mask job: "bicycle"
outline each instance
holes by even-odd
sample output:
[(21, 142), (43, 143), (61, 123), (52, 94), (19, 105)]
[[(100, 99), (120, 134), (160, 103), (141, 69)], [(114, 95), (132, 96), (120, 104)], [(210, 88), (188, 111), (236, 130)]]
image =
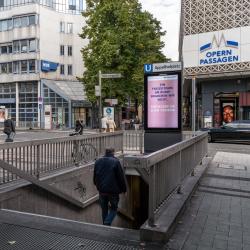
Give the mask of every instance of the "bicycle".
[[(92, 145), (92, 144), (79, 141), (74, 141), (73, 144), (72, 159), (76, 166), (80, 166), (79, 165), (88, 163), (97, 159), (98, 155), (97, 149)], [(73, 133), (69, 135), (72, 136), (76, 136), (79, 134), (77, 133)]]

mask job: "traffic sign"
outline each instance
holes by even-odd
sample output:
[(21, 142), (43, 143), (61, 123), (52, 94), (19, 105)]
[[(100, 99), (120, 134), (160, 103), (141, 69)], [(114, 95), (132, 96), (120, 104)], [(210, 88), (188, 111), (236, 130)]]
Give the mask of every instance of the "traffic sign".
[(114, 74), (111, 73), (109, 74), (101, 74), (101, 78), (107, 78), (105, 79), (114, 78), (121, 78), (122, 77), (121, 73), (112, 73)]
[(100, 86), (98, 85), (96, 85), (95, 88), (95, 96), (100, 96), (101, 94), (100, 90)]

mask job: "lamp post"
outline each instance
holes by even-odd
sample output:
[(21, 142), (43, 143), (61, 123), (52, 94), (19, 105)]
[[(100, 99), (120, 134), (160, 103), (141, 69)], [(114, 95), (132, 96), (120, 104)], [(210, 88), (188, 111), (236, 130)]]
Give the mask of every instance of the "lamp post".
[(195, 118), (196, 112), (196, 79), (194, 75), (192, 78), (192, 136), (195, 136), (196, 134), (196, 116)]
[(96, 86), (96, 96), (99, 96), (99, 116), (98, 114), (99, 118), (99, 130), (101, 133), (101, 126), (102, 128), (101, 124), (102, 110), (102, 95), (101, 90), (102, 82), (102, 78), (105, 79), (118, 78), (122, 78), (122, 77), (121, 73), (114, 73), (102, 74), (101, 70), (99, 70), (98, 76), (99, 80), (99, 84), (100, 85)]

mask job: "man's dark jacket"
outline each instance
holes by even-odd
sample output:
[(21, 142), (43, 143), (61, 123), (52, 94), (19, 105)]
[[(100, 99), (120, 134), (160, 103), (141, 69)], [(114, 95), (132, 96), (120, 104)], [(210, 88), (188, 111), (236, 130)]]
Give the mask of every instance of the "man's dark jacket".
[(11, 132), (14, 132), (15, 134), (15, 127), (13, 121), (10, 119), (6, 119), (4, 122), (4, 131), (2, 131), (6, 134), (11, 134)]
[(105, 156), (97, 160), (96, 160), (95, 164), (94, 173), (94, 183), (96, 186), (99, 192), (103, 194), (116, 194), (125, 193), (126, 191), (126, 182), (124, 173), (120, 163), (118, 159), (116, 158), (111, 154), (106, 154)]

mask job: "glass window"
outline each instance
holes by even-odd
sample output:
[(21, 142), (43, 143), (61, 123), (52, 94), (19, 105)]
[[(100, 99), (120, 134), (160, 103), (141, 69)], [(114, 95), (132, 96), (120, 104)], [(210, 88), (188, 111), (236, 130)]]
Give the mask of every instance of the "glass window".
[(27, 73), (28, 68), (26, 59), (25, 61), (21, 61), (21, 73)]
[(31, 73), (35, 72), (35, 60), (29, 60), (29, 72)]
[(19, 28), (17, 27), (21, 27), (21, 19), (19, 16), (18, 18), (14, 18), (14, 27)]
[(28, 41), (26, 40), (22, 40), (20, 41), (21, 51), (22, 53), (26, 53), (28, 50)]
[(23, 16), (25, 17), (21, 17), (21, 26), (24, 27), (28, 26), (28, 21), (29, 21), (27, 16)]
[(72, 56), (72, 46), (68, 46), (68, 56)]
[(64, 65), (60, 65), (60, 74), (63, 75), (64, 75)]
[(34, 15), (32, 15), (28, 17), (29, 21), (29, 25), (35, 25), (36, 23), (36, 16)]
[(64, 54), (64, 45), (60, 45), (60, 55), (63, 56)]
[(7, 46), (1, 46), (1, 54), (7, 54)]
[(31, 39), (30, 41), (29, 39), (29, 51), (31, 52), (35, 52), (36, 50), (36, 40), (35, 39)]
[(8, 26), (8, 30), (11, 30), (13, 27), (13, 20), (12, 19), (8, 19), (7, 26)]
[(72, 65), (68, 65), (68, 75), (72, 75)]
[(2, 23), (2, 31), (7, 31), (8, 29), (8, 24), (7, 20), (3, 20)]
[(20, 72), (19, 67), (19, 61), (14, 61), (13, 64), (13, 73), (18, 74)]
[(12, 45), (8, 45), (8, 53), (11, 54), (12, 52)]
[(13, 44), (13, 52), (16, 53), (20, 52), (20, 46), (19, 41), (14, 41)]
[(60, 32), (63, 33), (65, 32), (65, 23), (64, 22), (60, 22)]
[(2, 63), (1, 66), (1, 74), (6, 74), (7, 72), (7, 63)]
[(71, 33), (69, 34), (73, 33), (73, 23), (67, 23), (67, 33)]
[(12, 73), (12, 62), (9, 62), (8, 65), (8, 73)]

